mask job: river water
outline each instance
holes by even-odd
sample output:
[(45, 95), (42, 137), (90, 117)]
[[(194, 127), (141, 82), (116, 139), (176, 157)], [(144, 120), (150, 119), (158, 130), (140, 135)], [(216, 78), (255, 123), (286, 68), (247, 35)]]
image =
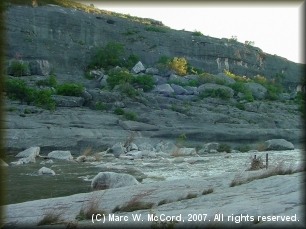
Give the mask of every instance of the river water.
[[(44, 165), (40, 162), (47, 161), (42, 158), (36, 158), (36, 162), (23, 165), (5, 167), (6, 177), (6, 204), (18, 203), (32, 200), (64, 196), (80, 193), (90, 192), (91, 179), (98, 173), (102, 171), (125, 172), (135, 176), (140, 181), (144, 183), (183, 178), (197, 178), (230, 173), (238, 173), (248, 168), (250, 164), (250, 158), (255, 156), (265, 158), (266, 152), (249, 152), (245, 153), (231, 153), (227, 159), (224, 153), (212, 154), (206, 154), (202, 157), (208, 158), (208, 161), (200, 161), (193, 164), (187, 163), (183, 159), (190, 158), (188, 155), (181, 158), (173, 157), (162, 158), (164, 157), (135, 159), (134, 160), (104, 157), (100, 161), (88, 163), (90, 162), (73, 162), (53, 159), (53, 163)], [(288, 151), (269, 151), (269, 166), (274, 166), (279, 163), (283, 162), (285, 166), (301, 164), (305, 164), (304, 150), (297, 149)], [(52, 176), (48, 175), (38, 175), (37, 172), (43, 166), (50, 168), (55, 171), (56, 175)], [(19, 159), (12, 156), (7, 156), (6, 161), (8, 164), (13, 161), (17, 161)]]

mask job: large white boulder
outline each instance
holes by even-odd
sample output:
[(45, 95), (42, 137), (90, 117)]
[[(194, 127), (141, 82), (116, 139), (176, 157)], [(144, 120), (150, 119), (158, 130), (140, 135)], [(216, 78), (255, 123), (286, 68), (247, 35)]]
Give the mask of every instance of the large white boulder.
[(269, 140), (265, 142), (265, 150), (294, 150), (294, 145), (290, 142), (286, 141), (288, 140), (282, 139), (271, 139), (273, 140)]
[(141, 72), (144, 72), (145, 70), (145, 68), (141, 62), (142, 61), (138, 61), (134, 67), (133, 67), (131, 71), (133, 74), (137, 74)]
[(28, 157), (32, 156), (34, 157), (38, 156), (40, 151), (40, 147), (31, 147), (23, 151), (18, 153), (15, 157)]
[(48, 154), (49, 159), (50, 158), (57, 159), (68, 160), (72, 160), (73, 158), (73, 156), (72, 156), (70, 151), (64, 151), (56, 150), (58, 151), (53, 151)]
[(42, 168), (38, 170), (38, 174), (41, 175), (55, 175), (55, 172), (51, 169), (46, 167), (42, 167)]
[(94, 177), (91, 184), (91, 188), (94, 189), (107, 189), (123, 187), (126, 186), (137, 185), (140, 183), (131, 175), (122, 173), (108, 172), (100, 172)]

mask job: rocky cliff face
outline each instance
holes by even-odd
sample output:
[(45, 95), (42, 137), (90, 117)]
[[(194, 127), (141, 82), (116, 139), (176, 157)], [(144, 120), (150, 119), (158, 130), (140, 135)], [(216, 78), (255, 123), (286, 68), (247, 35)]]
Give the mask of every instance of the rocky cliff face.
[[(283, 73), (286, 77), (284, 84), (288, 87), (294, 88), (298, 85), (303, 72), (303, 65), (291, 62), (284, 58), (268, 54), (256, 47), (248, 46), (233, 40), (212, 38), (207, 36), (193, 36), (191, 32), (174, 30), (167, 28), (163, 28), (164, 32), (149, 31), (145, 30), (148, 25), (133, 21), (127, 18), (122, 18), (104, 14), (87, 13), (83, 11), (52, 5), (47, 5), (34, 8), (25, 6), (11, 6), (5, 11), (7, 38), (7, 59), (13, 58), (16, 53), (20, 54), (23, 60), (29, 61), (39, 59), (48, 60), (54, 67), (54, 71), (64, 74), (76, 74), (82, 75), (83, 71), (95, 49), (95, 46), (105, 45), (108, 41), (115, 41), (124, 44), (128, 52), (137, 54), (143, 63), (150, 66), (154, 65), (160, 56), (164, 55), (172, 57), (176, 56), (185, 58), (193, 66), (201, 67), (210, 73), (215, 74), (227, 69), (237, 75), (245, 75), (249, 77), (259, 74), (269, 78), (274, 77), (276, 73)], [(134, 34), (126, 33), (133, 30)]]

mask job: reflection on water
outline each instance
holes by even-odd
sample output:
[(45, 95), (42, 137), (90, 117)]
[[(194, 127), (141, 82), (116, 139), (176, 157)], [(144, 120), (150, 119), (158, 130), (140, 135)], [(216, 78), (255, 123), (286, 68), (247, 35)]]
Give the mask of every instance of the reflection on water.
[[(191, 164), (184, 162), (172, 162), (173, 157), (168, 159), (158, 158), (153, 159), (147, 158), (131, 160), (114, 158), (104, 158), (98, 163), (78, 163), (67, 161), (53, 159), (54, 163), (44, 165), (40, 164), (44, 159), (40, 158), (36, 158), (36, 163), (23, 165), (6, 167), (7, 180), (6, 191), (6, 203), (9, 204), (22, 202), (32, 200), (47, 198), (65, 196), (79, 193), (90, 192), (90, 180), (99, 172), (103, 170), (96, 164), (105, 165), (103, 171), (107, 171), (106, 167), (110, 165), (114, 168), (118, 168), (118, 172), (123, 170), (119, 168), (127, 168), (127, 171), (133, 171), (137, 170), (147, 175), (147, 178), (143, 179), (142, 183), (154, 182), (162, 180), (169, 180), (189, 177), (190, 178), (204, 177), (226, 173), (237, 173), (248, 167), (250, 162), (250, 157), (254, 157), (255, 153), (231, 153), (229, 158), (225, 158), (223, 154), (208, 154), (204, 155), (210, 161)], [(283, 162), (288, 165), (301, 163), (304, 159), (302, 150), (293, 150), (291, 151), (277, 151), (269, 152), (269, 165), (272, 166), (278, 163)], [(56, 176), (46, 175), (38, 175), (37, 172), (43, 166), (50, 168), (55, 171)], [(266, 152), (257, 152), (255, 156), (265, 158)], [(17, 161), (19, 158), (8, 157), (6, 162)]]

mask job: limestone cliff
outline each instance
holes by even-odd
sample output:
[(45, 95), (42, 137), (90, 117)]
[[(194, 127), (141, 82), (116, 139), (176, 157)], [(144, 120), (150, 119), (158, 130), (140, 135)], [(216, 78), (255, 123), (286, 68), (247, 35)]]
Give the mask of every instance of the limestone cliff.
[[(238, 75), (245, 75), (249, 77), (259, 74), (269, 78), (274, 77), (276, 73), (283, 73), (286, 77), (284, 85), (293, 89), (298, 85), (303, 74), (303, 65), (291, 62), (284, 58), (266, 53), (259, 48), (245, 45), (236, 41), (228, 39), (219, 39), (206, 36), (193, 36), (191, 32), (174, 30), (162, 26), (152, 20), (153, 26), (159, 26), (165, 32), (146, 31), (148, 25), (125, 18), (104, 14), (88, 13), (84, 11), (71, 8), (67, 8), (54, 5), (48, 5), (36, 7), (11, 5), (5, 11), (7, 38), (7, 59), (13, 58), (18, 53), (25, 60), (46, 59), (54, 66), (54, 71), (64, 74), (72, 74), (83, 75), (83, 71), (95, 49), (95, 46), (105, 45), (108, 41), (115, 41), (124, 44), (129, 53), (134, 53), (138, 55), (143, 63), (150, 66), (154, 65), (160, 56), (165, 55), (171, 57), (184, 57), (193, 66), (202, 67), (205, 71), (215, 74), (226, 69)], [(134, 31), (130, 35), (128, 31)]]

